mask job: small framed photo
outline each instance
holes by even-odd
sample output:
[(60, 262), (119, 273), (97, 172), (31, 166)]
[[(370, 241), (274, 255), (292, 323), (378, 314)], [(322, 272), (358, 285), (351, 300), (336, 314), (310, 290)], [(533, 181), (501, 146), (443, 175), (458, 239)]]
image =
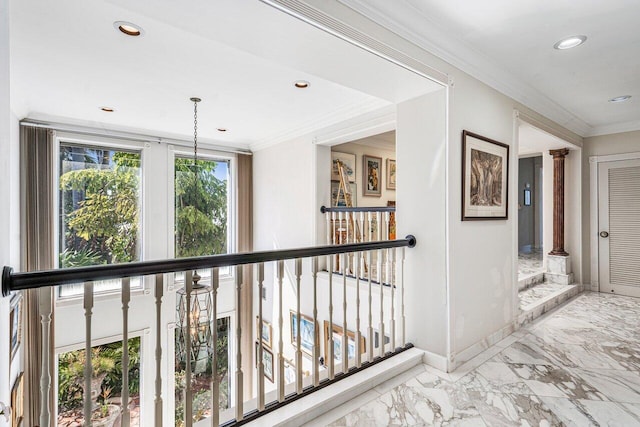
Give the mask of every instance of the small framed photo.
[(368, 155), (363, 155), (363, 195), (366, 196), (370, 196), (381, 197), (382, 177), (382, 158)]
[(507, 219), (508, 213), (508, 180), (509, 146), (477, 134), (465, 130), (462, 134), (463, 151), (462, 162), (462, 220), (496, 220)]
[(346, 175), (348, 176), (348, 182), (355, 182), (356, 178), (356, 155), (354, 154), (338, 152), (332, 152), (332, 163), (331, 180), (336, 181), (340, 181), (340, 175), (338, 167), (338, 161), (342, 162), (344, 166)]
[[(262, 360), (264, 368), (264, 375), (269, 381), (274, 382), (274, 357), (272, 352), (263, 345), (262, 346)], [(256, 367), (257, 363), (259, 354), (259, 343), (255, 341), (256, 355)]]
[(11, 302), (10, 315), (10, 333), (9, 337), (10, 361), (12, 361), (21, 344), (22, 336), (22, 294), (18, 294)]
[(392, 159), (386, 159), (386, 188), (390, 190), (396, 190), (396, 160)]
[[(313, 319), (301, 314), (300, 317), (300, 328), (301, 332), (300, 336), (301, 342), (301, 350), (309, 355), (313, 355), (313, 349), (315, 333), (316, 333)], [(295, 348), (297, 344), (297, 312), (292, 310), (290, 311), (291, 343)]]
[(21, 426), (23, 421), (24, 415), (24, 388), (23, 373), (20, 373), (17, 378), (12, 388), (11, 395), (11, 406), (12, 410), (11, 417), (11, 427), (17, 427)]
[[(330, 342), (330, 338), (333, 338), (333, 359), (338, 362), (342, 360), (342, 339), (344, 335), (344, 331), (343, 328), (334, 323), (331, 329), (331, 333), (329, 330), (329, 322), (325, 320), (324, 323), (325, 351), (325, 361), (330, 361), (330, 351), (331, 347)], [(356, 342), (355, 333), (351, 331), (347, 331), (348, 359), (355, 359), (356, 355)], [(364, 337), (361, 337), (360, 342), (361, 355), (366, 352), (366, 342)]]
[[(263, 319), (262, 322), (261, 339), (263, 344), (268, 347), (272, 349), (272, 324), (267, 321)], [(261, 330), (258, 317), (256, 317), (256, 329), (257, 331)]]

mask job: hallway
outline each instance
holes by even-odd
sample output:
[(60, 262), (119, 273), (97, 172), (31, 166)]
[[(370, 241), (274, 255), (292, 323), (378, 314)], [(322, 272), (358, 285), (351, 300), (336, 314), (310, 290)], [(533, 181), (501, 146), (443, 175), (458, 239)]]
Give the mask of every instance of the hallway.
[(640, 426), (640, 299), (595, 293), (584, 293), (559, 309), (529, 324), (450, 374), (445, 374), (425, 365), (418, 366), (324, 415), (308, 425), (355, 426), (421, 425), (509, 426), (532, 425), (549, 425), (598, 426), (603, 425)]

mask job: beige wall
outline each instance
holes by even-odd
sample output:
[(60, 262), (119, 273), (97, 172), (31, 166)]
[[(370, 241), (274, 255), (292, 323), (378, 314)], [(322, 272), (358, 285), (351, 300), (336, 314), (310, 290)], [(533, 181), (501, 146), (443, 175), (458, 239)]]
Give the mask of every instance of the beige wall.
[(582, 189), (582, 223), (583, 237), (582, 235), (583, 259), (582, 267), (583, 273), (583, 283), (587, 284), (591, 283), (590, 261), (591, 251), (590, 239), (592, 231), (590, 225), (591, 218), (590, 211), (590, 189), (591, 181), (589, 163), (589, 157), (607, 155), (626, 153), (640, 152), (640, 131), (634, 131), (615, 134), (585, 138), (583, 148), (583, 157), (582, 178), (583, 182)]

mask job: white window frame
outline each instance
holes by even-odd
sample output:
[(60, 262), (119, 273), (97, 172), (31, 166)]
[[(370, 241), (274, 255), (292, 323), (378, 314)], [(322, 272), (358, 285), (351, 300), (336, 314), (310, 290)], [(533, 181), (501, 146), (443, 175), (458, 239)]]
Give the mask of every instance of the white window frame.
[[(100, 137), (91, 137), (70, 133), (58, 132), (55, 137), (53, 159), (53, 169), (54, 173), (53, 186), (53, 210), (55, 217), (53, 223), (54, 237), (54, 252), (55, 256), (54, 263), (55, 268), (59, 268), (60, 240), (60, 231), (58, 216), (60, 207), (59, 192), (59, 183), (60, 173), (59, 166), (60, 146), (67, 144), (90, 147), (136, 152), (140, 153), (141, 160), (140, 189), (140, 261), (145, 260), (146, 236), (150, 233), (145, 233), (145, 205), (144, 201), (146, 189), (145, 172), (145, 149), (149, 146), (142, 142)], [(82, 301), (83, 293), (65, 296), (60, 296), (59, 287), (57, 287), (55, 294), (56, 305), (78, 304)], [(139, 286), (131, 286), (131, 295), (149, 294), (151, 285), (148, 280), (143, 280)], [(94, 292), (95, 299), (99, 300), (116, 298), (121, 294), (119, 289)]]

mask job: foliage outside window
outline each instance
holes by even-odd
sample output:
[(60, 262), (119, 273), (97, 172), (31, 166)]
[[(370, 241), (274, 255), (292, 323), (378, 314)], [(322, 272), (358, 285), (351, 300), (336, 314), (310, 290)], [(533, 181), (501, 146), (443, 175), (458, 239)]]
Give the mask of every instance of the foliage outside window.
[[(230, 317), (217, 319), (217, 330), (218, 338), (215, 348), (217, 358), (216, 375), (219, 385), (219, 412), (230, 407), (229, 343)], [(213, 372), (212, 358), (209, 358), (203, 369), (192, 373), (193, 409), (193, 421), (195, 422), (209, 417), (211, 413), (211, 384)], [(176, 358), (175, 373), (175, 427), (181, 427), (185, 426), (184, 417), (184, 391), (186, 386), (185, 361)], [(178, 334), (176, 330), (176, 347), (178, 347)]]
[[(140, 241), (140, 199), (141, 157), (140, 153), (74, 145), (60, 144), (59, 183), (60, 199), (59, 244), (59, 267), (73, 267), (130, 262), (141, 260)], [(119, 287), (119, 280), (96, 283), (96, 291), (110, 290)], [(81, 292), (81, 286), (73, 285), (61, 287), (60, 296), (72, 295)]]
[[(92, 347), (92, 402), (93, 412), (92, 417), (95, 421), (116, 418), (120, 411), (122, 383), (122, 354), (123, 350), (122, 341)], [(84, 424), (83, 408), (85, 349), (60, 353), (58, 364), (58, 427), (70, 427)], [(139, 426), (140, 398), (140, 337), (129, 339), (129, 370), (128, 370), (131, 418), (131, 426)]]

